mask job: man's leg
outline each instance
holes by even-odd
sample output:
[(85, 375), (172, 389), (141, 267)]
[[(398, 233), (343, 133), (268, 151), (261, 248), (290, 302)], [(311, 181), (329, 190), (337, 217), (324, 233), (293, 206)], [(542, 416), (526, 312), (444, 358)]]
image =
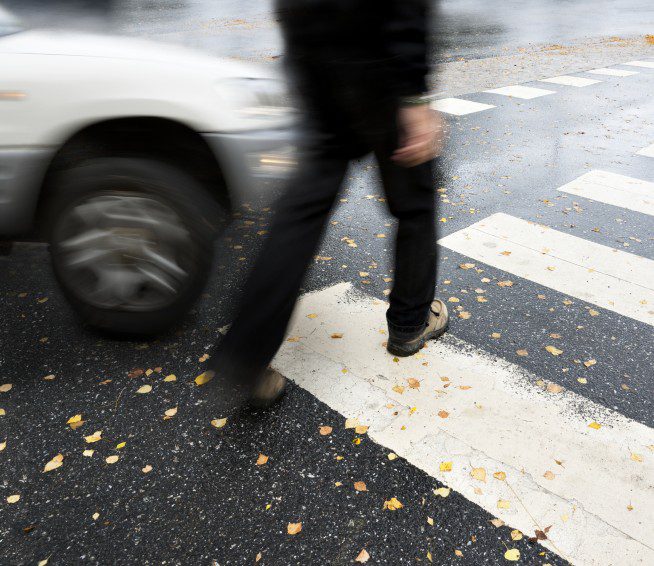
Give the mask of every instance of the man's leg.
[(282, 342), (307, 268), (321, 239), (323, 229), (341, 185), (348, 163), (347, 158), (326, 156), (318, 150), (314, 156), (308, 156), (288, 188), (275, 207), (275, 216), (267, 239), (246, 282), (239, 312), (231, 328), (213, 355), (212, 366), (217, 373), (226, 375), (247, 389), (251, 388), (266, 369)]
[(395, 273), (393, 289), (390, 295), (390, 306), (387, 313), (389, 327), (401, 333), (411, 334), (423, 330), (428, 318), (435, 291), (437, 261), (436, 240), (435, 181), (432, 176), (437, 166), (437, 161), (430, 161), (414, 167), (406, 168), (395, 163), (390, 159), (391, 149), (385, 148), (376, 152), (390, 211), (399, 221), (396, 239), (395, 258)]

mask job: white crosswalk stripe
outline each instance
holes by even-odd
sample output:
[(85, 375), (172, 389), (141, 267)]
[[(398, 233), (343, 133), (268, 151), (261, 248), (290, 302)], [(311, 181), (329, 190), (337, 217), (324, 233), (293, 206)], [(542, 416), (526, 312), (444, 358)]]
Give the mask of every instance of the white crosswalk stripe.
[(555, 91), (530, 87), (522, 85), (512, 85), (494, 89), (486, 90), (483, 92), (497, 94), (510, 97), (524, 99), (532, 99), (546, 95), (555, 94)]
[(568, 295), (654, 326), (654, 261), (629, 253), (605, 246), (534, 223), (504, 214), (498, 213), (440, 240), (441, 245), (494, 267)]
[(654, 69), (654, 62), (648, 61), (630, 61), (623, 64), (626, 65), (640, 67), (645, 68), (649, 68)]
[(603, 82), (598, 80), (568, 75), (564, 76), (558, 76), (539, 80), (540, 82), (544, 82), (563, 85), (569, 86), (580, 87), (584, 87)]
[(639, 155), (650, 157), (654, 157), (654, 143), (636, 152)]
[(599, 170), (593, 170), (562, 186), (558, 190), (563, 192), (650, 215), (654, 215), (654, 183), (622, 175)]
[(632, 76), (638, 74), (638, 71), (632, 71), (620, 69), (606, 68), (599, 68), (597, 69), (589, 70), (588, 73), (609, 76), (621, 77), (625, 77)]
[(432, 108), (444, 113), (460, 116), (495, 108), (495, 106), (457, 98), (447, 98), (432, 102)]
[[(630, 453), (644, 453), (654, 440), (654, 431), (571, 392), (550, 390), (535, 376), (450, 337), (429, 345), (414, 357), (395, 361), (383, 348), (386, 303), (354, 292), (349, 284), (342, 284), (302, 297), (291, 329), (292, 341), (286, 342), (272, 365), (334, 409), (369, 426), (370, 437), (526, 534), (551, 525), (549, 540), (542, 543), (578, 565), (654, 564), (654, 552), (649, 545), (654, 538), (649, 512), (654, 504), (654, 493), (645, 478), (654, 471), (651, 459), (635, 462)], [(506, 482), (492, 477), (495, 472), (505, 472)], [(340, 340), (331, 337), (334, 332), (342, 333)], [(589, 428), (596, 421), (602, 428)], [(474, 467), (477, 479), (470, 477)]]

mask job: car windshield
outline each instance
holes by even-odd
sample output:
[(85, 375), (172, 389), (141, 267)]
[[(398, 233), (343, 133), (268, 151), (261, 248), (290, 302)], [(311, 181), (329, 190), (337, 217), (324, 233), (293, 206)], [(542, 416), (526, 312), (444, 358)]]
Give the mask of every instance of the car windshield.
[(5, 9), (0, 6), (0, 37), (18, 32), (22, 29), (22, 27), (17, 19), (10, 13)]

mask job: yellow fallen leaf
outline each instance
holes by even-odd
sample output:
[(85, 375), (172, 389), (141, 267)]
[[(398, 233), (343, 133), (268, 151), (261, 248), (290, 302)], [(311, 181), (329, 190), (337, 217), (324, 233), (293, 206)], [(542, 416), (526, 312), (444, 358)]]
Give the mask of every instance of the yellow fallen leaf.
[(62, 466), (64, 458), (62, 454), (57, 454), (53, 459), (46, 463), (45, 468), (44, 466), (43, 472), (49, 472), (58, 468)]
[(509, 509), (510, 507), (510, 502), (506, 500), (501, 500), (500, 498), (497, 503), (497, 507), (501, 509)]
[(5, 409), (1, 408), (0, 409), (0, 416), (5, 416), (6, 414), (6, 413)]
[(170, 418), (174, 417), (177, 414), (178, 408), (176, 407), (166, 410), (164, 414), (166, 416), (164, 417)]
[(494, 331), (491, 335), (491, 337), (495, 339), (499, 339), (501, 337), (501, 333), (495, 332)]
[(152, 375), (153, 371), (153, 370), (149, 368), (145, 371), (145, 375), (148, 376)]
[(298, 523), (289, 523), (287, 527), (287, 531), (289, 535), (295, 535), (302, 531), (302, 523), (300, 522)]
[(591, 359), (587, 361), (582, 362), (584, 363), (582, 364), (587, 368), (588, 368), (596, 364), (597, 363), (595, 359)]
[(383, 507), (383, 509), (387, 509), (393, 511), (403, 508), (403, 504), (397, 499), (394, 496), (390, 499), (385, 501)]
[(262, 558), (262, 553), (260, 552), (256, 555), (255, 559), (255, 563), (258, 563)]
[(332, 339), (339, 339), (343, 338), (343, 333), (332, 333), (331, 336)]
[(405, 389), (404, 387), (399, 385), (396, 385), (391, 389), (395, 392), (400, 394), (404, 394), (403, 393)]
[(177, 380), (176, 375), (172, 374), (170, 374), (164, 378), (164, 382), (173, 382)]
[(577, 378), (577, 381), (582, 384), (587, 384), (588, 382), (587, 378), (582, 377), (578, 377), (580, 378)]
[(364, 549), (362, 549), (355, 559), (355, 562), (364, 563), (365, 563), (369, 560), (370, 556), (368, 552)]
[(97, 512), (92, 515), (93, 520), (97, 520), (100, 516), (101, 515)]
[(54, 374), (50, 374), (45, 376), (44, 375), (43, 379), (48, 381), (56, 379)]
[(528, 356), (528, 351), (525, 349), (519, 349), (521, 350), (517, 350), (516, 353), (519, 356), (524, 357)]
[(459, 267), (460, 268), (464, 270), (466, 270), (473, 269), (475, 266), (475, 264), (471, 263), (463, 263), (465, 264), (460, 264)]
[(524, 537), (523, 536), (522, 532), (516, 529), (515, 529), (511, 531), (510, 535), (512, 540), (517, 541), (522, 539)]
[(269, 457), (261, 453), (260, 453), (257, 459), (256, 464), (257, 466), (261, 466), (266, 464), (268, 462), (269, 458)]
[(506, 478), (506, 473), (502, 471), (498, 471), (500, 472), (495, 472), (493, 475), (493, 477), (501, 481), (504, 481)]
[(210, 358), (210, 355), (206, 353), (205, 353), (199, 358), (199, 362), (204, 362)]
[(471, 313), (467, 311), (460, 311), (457, 316), (462, 319), (466, 320), (471, 318)]
[(201, 386), (211, 381), (215, 375), (213, 371), (208, 371), (202, 373), (195, 378), (195, 382), (197, 386)]
[(548, 383), (546, 389), (549, 393), (557, 394), (558, 393), (562, 392), (564, 388), (561, 386), (557, 384), (553, 383)]
[(450, 297), (448, 300), (448, 302), (457, 303), (461, 301), (456, 297)]
[(594, 317), (599, 315), (600, 314), (597, 310), (591, 309), (588, 310), (589, 315)]
[(219, 418), (221, 419), (216, 419), (212, 420), (210, 424), (216, 428), (221, 428), (225, 426), (227, 422), (227, 418)]
[(559, 356), (563, 351), (559, 349), (554, 346), (550, 345), (549, 345), (545, 347), (545, 350), (555, 356)]
[(331, 434), (331, 433), (333, 430), (334, 429), (330, 426), (322, 426), (320, 427), (319, 428), (319, 434), (323, 436)]
[(442, 487), (434, 490), (434, 494), (444, 498), (448, 497), (451, 491), (451, 489), (446, 487)]
[(365, 492), (367, 491), (367, 487), (365, 483), (366, 482), (360, 481), (356, 481), (358, 482), (354, 482), (354, 489), (357, 491)]
[(49, 557), (42, 560), (37, 563), (37, 566), (45, 566), (47, 565), (49, 561)]
[(504, 558), (509, 561), (518, 561), (520, 558), (520, 553), (518, 549), (509, 549), (504, 553)]
[(359, 425), (355, 427), (355, 432), (358, 434), (366, 434), (369, 428), (369, 426), (363, 425)]
[(317, 317), (318, 315), (314, 313), (312, 313), (307, 315), (307, 318), (312, 319), (318, 318)]
[(142, 472), (145, 473), (149, 473), (154, 468), (149, 464), (142, 468)]
[(434, 525), (434, 521), (433, 518), (429, 517), (427, 517), (427, 521), (430, 526), (433, 526)]
[(555, 479), (555, 474), (549, 470), (548, 470), (544, 473), (543, 477), (546, 479), (550, 480), (550, 481)]
[(148, 384), (144, 384), (146, 385), (142, 385), (136, 392), (136, 393), (141, 394), (146, 394), (152, 391), (152, 386)]
[(119, 449), (117, 450), (124, 448), (126, 444), (126, 442), (121, 442), (116, 445), (116, 449)]
[(83, 456), (88, 457), (92, 457), (94, 453), (94, 450), (92, 449), (88, 449), (83, 451)]
[(92, 443), (100, 441), (102, 438), (102, 431), (100, 430), (96, 431), (91, 435), (84, 437), (85, 441), (88, 443)]
[(7, 497), (6, 502), (7, 500), (7, 503), (11, 504), (15, 503), (19, 501), (21, 496), (19, 494), (15, 494)]
[(117, 455), (111, 455), (106, 458), (106, 463), (110, 464), (114, 464), (115, 463), (119, 460), (119, 456)]
[(594, 421), (588, 425), (588, 427), (596, 430), (600, 429), (602, 425)]
[(498, 286), (503, 287), (511, 287), (513, 286), (513, 282), (509, 280), (505, 280), (507, 281), (499, 281), (497, 284)]
[(505, 525), (504, 521), (498, 518), (493, 518), (495, 519), (490, 520), (491, 524), (498, 528)]
[(407, 381), (409, 385), (409, 388), (414, 389), (418, 389), (420, 386), (420, 381), (414, 378), (409, 378)]
[(457, 557), (461, 557), (463, 556), (463, 552), (455, 548), (454, 553)]
[(479, 481), (486, 482), (486, 470), (482, 467), (478, 468), (473, 468), (470, 475), (475, 479)]
[(389, 456), (387, 456), (390, 461), (397, 459), (398, 455), (392, 452), (387, 455)]
[(357, 418), (347, 418), (345, 422), (345, 429), (350, 429), (359, 426), (359, 422)]
[(638, 462), (643, 462), (643, 457), (641, 454), (635, 453), (631, 453), (630, 457), (631, 459), (632, 460)]
[(7, 383), (0, 385), (0, 392), (4, 393), (9, 391), (12, 389), (13, 385), (10, 383)]
[(0, 443), (0, 452), (4, 450), (6, 447), (6, 441), (4, 441)]

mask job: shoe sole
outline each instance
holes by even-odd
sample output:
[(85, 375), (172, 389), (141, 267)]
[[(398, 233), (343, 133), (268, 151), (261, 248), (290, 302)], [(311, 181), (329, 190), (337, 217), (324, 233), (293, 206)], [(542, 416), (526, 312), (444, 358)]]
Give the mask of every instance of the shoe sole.
[(422, 337), (416, 344), (409, 347), (404, 347), (400, 345), (389, 342), (387, 346), (387, 351), (391, 354), (398, 357), (408, 357), (417, 353), (422, 349), (427, 341), (437, 339), (445, 333), (449, 325), (449, 319), (444, 327), (438, 330), (432, 332)]

